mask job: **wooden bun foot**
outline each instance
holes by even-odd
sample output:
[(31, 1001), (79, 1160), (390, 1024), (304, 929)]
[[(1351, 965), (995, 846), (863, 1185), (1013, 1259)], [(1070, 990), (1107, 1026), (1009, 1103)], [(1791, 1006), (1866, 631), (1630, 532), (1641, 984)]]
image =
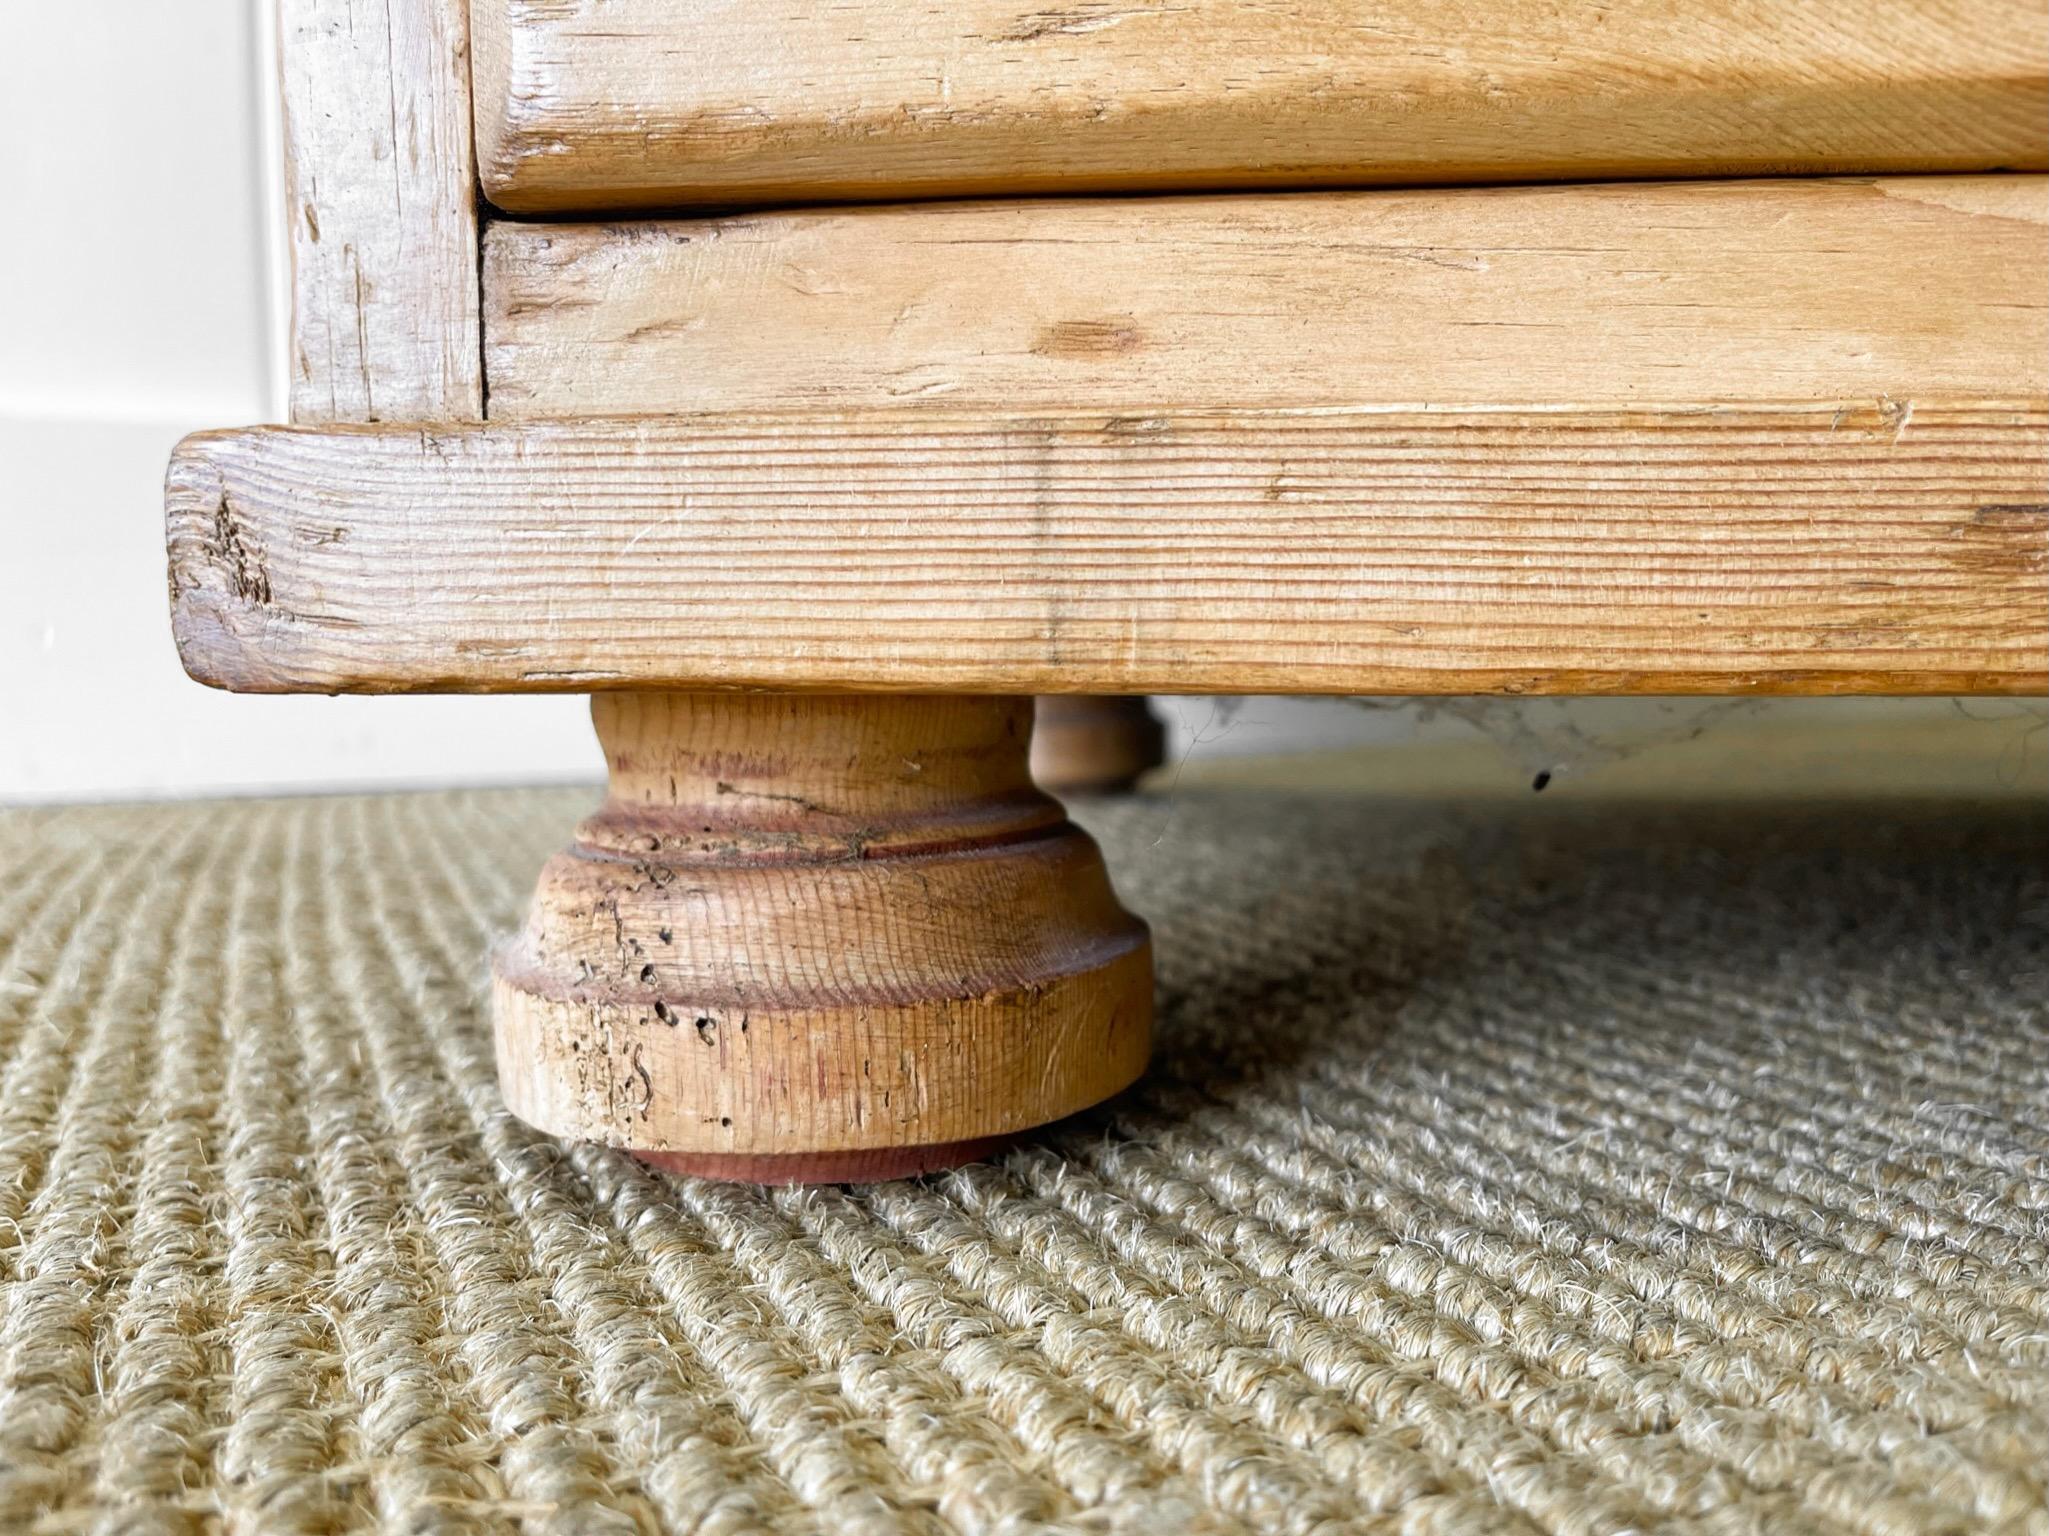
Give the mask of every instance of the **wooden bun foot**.
[(1054, 792), (1104, 792), (1128, 789), (1145, 772), (1163, 763), (1166, 730), (1145, 696), (1048, 695), (1036, 700), (1036, 722), (1030, 761), (1034, 779), (1041, 787)]
[(1098, 849), (1028, 777), (1029, 699), (618, 692), (594, 697), (593, 714), (611, 771), (609, 798), (543, 870), (526, 928), (494, 957), (494, 1010), (501, 1089), (516, 1114), (552, 1134), (625, 1148), (664, 1169), (765, 1182), (837, 1182), (901, 1176), (984, 1156), (1009, 1135), (1067, 1116), (1127, 1086), (1145, 1065), (1152, 1006), (1148, 930), (1118, 904)]

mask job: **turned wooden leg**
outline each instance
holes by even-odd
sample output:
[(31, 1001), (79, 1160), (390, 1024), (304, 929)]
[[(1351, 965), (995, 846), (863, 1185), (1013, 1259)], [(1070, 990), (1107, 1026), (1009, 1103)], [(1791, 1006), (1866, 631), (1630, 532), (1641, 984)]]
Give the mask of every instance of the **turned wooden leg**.
[(669, 1170), (767, 1182), (832, 1182), (900, 1176), (977, 1157), (1008, 1136), (1092, 1105), (1133, 1081), (1147, 1058), (1152, 964), (1147, 927), (1118, 904), (1098, 848), (1028, 776), (1032, 702), (1028, 698), (616, 693), (593, 697), (593, 716), (611, 772), (608, 799), (543, 870), (526, 928), (494, 957), (494, 1009), (501, 1088), (512, 1110), (549, 1133), (625, 1148)]
[(1030, 754), (1034, 781), (1049, 791), (1111, 791), (1129, 788), (1143, 772), (1162, 764), (1164, 752), (1165, 728), (1145, 696), (1042, 695), (1036, 702), (1036, 725)]

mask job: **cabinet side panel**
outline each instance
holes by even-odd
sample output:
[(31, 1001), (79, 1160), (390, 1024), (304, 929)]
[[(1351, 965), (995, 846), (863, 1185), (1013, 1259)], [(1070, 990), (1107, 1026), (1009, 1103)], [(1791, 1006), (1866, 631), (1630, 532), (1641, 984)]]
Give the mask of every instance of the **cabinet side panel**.
[(296, 423), (477, 418), (482, 414), (476, 211), (466, 11), (462, 0), (278, 0), (287, 225), (292, 261), (290, 411)]

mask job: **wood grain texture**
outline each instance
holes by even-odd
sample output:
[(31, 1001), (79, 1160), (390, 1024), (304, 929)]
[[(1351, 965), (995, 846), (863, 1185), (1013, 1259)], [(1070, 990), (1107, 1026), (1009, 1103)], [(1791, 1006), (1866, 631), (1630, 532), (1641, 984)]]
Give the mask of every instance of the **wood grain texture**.
[(2009, 176), (1822, 182), (1784, 181), (1041, 201), (829, 210), (615, 226), (491, 225), (486, 238), (486, 331), (491, 416), (627, 414), (931, 401), (1050, 413), (1347, 404), (1562, 404), (1914, 397), (1928, 393), (2033, 394), (2042, 390), (2049, 349), (2049, 177)]
[(477, 224), (464, 0), (279, 0), (287, 219), (292, 259), (291, 416), (298, 423), (477, 418), (483, 403), (478, 319)]
[(1694, 0), (1588, 7), (1529, 0), (1278, 0), (1087, 0), (1044, 8), (1014, 0), (858, 0), (830, 5), (675, 4), (673, 0), (475, 0), (480, 156), (486, 194), (511, 211), (1081, 190), (2049, 167), (2049, 76), (2043, 0)]
[(1858, 403), (1605, 409), (1342, 410), (1061, 417), (906, 408), (876, 412), (375, 430), (259, 428), (187, 438), (174, 456), (166, 492), (173, 618), (185, 666), (199, 680), (242, 691), (512, 691), (743, 686), (994, 693), (1351, 692), (1999, 692), (2049, 685), (2049, 400), (1971, 402), (1924, 396)]
[(653, 1154), (666, 1167), (716, 1176), (833, 1181), (975, 1155), (990, 1138), (1046, 1123), (1098, 1102), (1136, 1078), (1148, 1053), (1152, 976), (1148, 929), (1118, 904), (1096, 845), (1033, 787), (1025, 764), (1033, 710), (1029, 699), (598, 693), (592, 711), (611, 774), (607, 802), (543, 870), (526, 928), (494, 958), (494, 1010), (501, 1089), (514, 1112), (548, 1132)]

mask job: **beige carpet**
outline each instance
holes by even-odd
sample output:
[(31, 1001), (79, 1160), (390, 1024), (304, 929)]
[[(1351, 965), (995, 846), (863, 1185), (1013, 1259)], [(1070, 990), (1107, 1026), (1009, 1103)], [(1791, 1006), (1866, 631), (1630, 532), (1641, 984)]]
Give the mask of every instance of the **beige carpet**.
[(2049, 820), (2038, 805), (1428, 803), (1185, 786), (1181, 794), (1091, 809), (1125, 893), (1159, 933), (1163, 1041), (1157, 1072), (1124, 1104), (993, 1164), (925, 1182), (780, 1194), (661, 1180), (614, 1153), (552, 1145), (497, 1110), (479, 996), (480, 956), (589, 795), (564, 791), (6, 813), (0, 843), (0, 1530), (1075, 1531), (2049, 1531)]

